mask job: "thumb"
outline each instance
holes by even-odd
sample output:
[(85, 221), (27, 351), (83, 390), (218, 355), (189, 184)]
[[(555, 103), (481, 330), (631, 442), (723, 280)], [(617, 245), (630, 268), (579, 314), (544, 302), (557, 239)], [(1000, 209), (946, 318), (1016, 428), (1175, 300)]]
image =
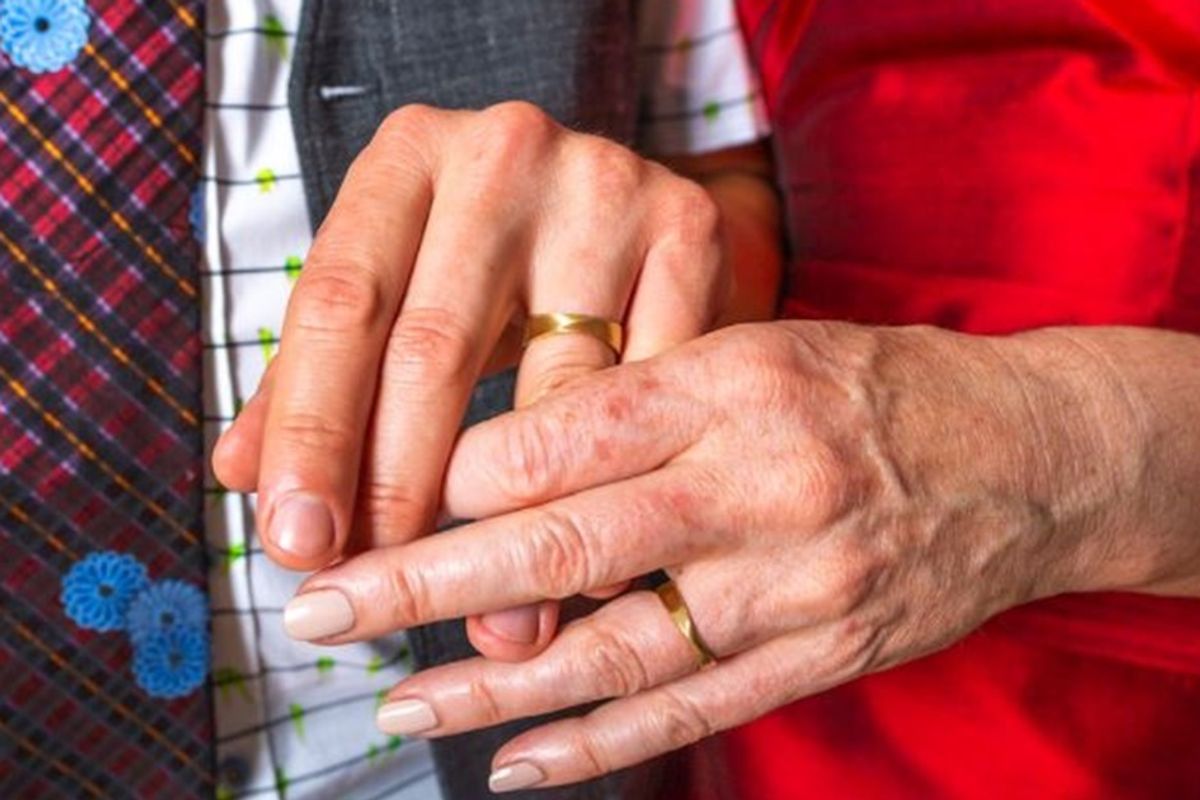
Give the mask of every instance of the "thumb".
[(235, 492), (252, 492), (256, 489), (266, 418), (274, 373), (272, 360), (261, 378), (258, 389), (240, 410), (230, 426), (217, 439), (212, 452), (212, 467), (214, 474), (221, 485)]

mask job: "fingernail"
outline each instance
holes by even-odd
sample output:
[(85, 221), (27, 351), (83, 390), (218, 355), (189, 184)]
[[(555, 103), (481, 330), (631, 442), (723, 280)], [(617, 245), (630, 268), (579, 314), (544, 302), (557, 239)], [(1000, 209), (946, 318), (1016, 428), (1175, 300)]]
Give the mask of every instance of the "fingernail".
[(321, 500), (303, 493), (292, 493), (284, 496), (277, 502), (271, 521), (271, 538), (279, 548), (301, 558), (312, 558), (327, 554), (333, 547), (335, 539), (333, 518), (327, 507)]
[(438, 725), (438, 719), (432, 707), (426, 702), (416, 699), (405, 699), (383, 704), (377, 712), (376, 721), (377, 726), (382, 732), (393, 735), (413, 735), (432, 729)]
[(528, 761), (519, 761), (492, 771), (488, 781), (489, 789), (493, 792), (507, 792), (532, 787), (544, 781), (546, 777), (540, 768)]
[(306, 641), (316, 640), (342, 633), (353, 627), (355, 623), (354, 611), (346, 597), (339, 590), (325, 589), (305, 593), (295, 597), (286, 604), (283, 616), (283, 623), (286, 632), (291, 638)]
[(483, 618), (484, 625), (496, 635), (508, 641), (521, 644), (531, 644), (537, 641), (539, 630), (539, 610), (537, 605), (525, 605), (486, 614)]

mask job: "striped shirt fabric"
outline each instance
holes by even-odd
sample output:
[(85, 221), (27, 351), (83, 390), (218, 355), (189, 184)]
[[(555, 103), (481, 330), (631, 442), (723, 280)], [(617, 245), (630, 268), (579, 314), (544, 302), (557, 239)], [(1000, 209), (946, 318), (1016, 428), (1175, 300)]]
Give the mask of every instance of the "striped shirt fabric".
[[(305, 576), (279, 568), (263, 556), (253, 527), (254, 497), (225, 491), (209, 473), (205, 493), (206, 538), (212, 558), (213, 668), (219, 798), (389, 798), (432, 800), (440, 796), (427, 744), (383, 736), (374, 726), (374, 713), (383, 693), (413, 669), (404, 634), (335, 649), (290, 641), (281, 630), (281, 610)], [(201, 190), (194, 199), (193, 220), (203, 232), (205, 257), (201, 286), (204, 350), (204, 427), (207, 452), (255, 388), (275, 350), (286, 301), (312, 240), (287, 101), (287, 87), (302, 0), (214, 0), (208, 4), (206, 43), (206, 105)], [(644, 84), (639, 145), (648, 154), (698, 153), (752, 141), (767, 135), (764, 111), (737, 28), (732, 0), (646, 0), (640, 14), (640, 69)]]

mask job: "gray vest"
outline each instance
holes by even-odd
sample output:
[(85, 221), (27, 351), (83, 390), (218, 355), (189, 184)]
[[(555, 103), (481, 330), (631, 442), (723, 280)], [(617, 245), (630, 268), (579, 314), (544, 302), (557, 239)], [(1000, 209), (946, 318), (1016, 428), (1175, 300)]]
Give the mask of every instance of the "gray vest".
[(290, 87), (290, 102), (311, 216), (315, 223), (323, 218), (350, 163), (389, 111), (411, 102), (453, 108), (481, 108), (510, 99), (531, 100), (566, 125), (631, 142), (637, 119), (634, 7), (632, 0), (309, 0), (305, 4)]
[[(569, 126), (631, 142), (637, 122), (635, 0), (306, 0), (298, 37), (289, 98), (311, 218), (315, 226), (324, 218), (349, 165), (390, 110), (414, 102), (454, 108), (482, 108), (504, 100), (521, 99), (535, 103)], [(523, 723), (434, 741), (440, 779), (447, 798), (466, 800), (489, 797), (485, 786), (491, 757), (499, 746), (531, 723)], [(519, 798), (650, 798), (659, 796), (667, 773), (661, 763), (630, 770), (581, 787), (518, 793)], [(458, 621), (409, 631), (418, 665), (425, 667), (474, 655)], [(468, 414), (468, 424), (511, 408), (512, 374), (486, 380), (477, 389)]]

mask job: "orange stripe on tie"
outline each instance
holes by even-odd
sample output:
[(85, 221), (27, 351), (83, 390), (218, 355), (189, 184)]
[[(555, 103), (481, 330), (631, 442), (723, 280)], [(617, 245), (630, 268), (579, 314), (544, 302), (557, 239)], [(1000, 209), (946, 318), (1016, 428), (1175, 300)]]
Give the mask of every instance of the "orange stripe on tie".
[(34, 758), (48, 764), (68, 778), (85, 788), (92, 796), (102, 798), (107, 796), (96, 785), (60, 760), (52, 756), (38, 747), (29, 739), (19, 736), (0, 719), (0, 729), (15, 741), (17, 746)]
[(165, 274), (174, 281), (187, 296), (193, 298), (197, 296), (197, 290), (194, 284), (181, 275), (169, 265), (155, 247), (144, 240), (135, 232), (130, 224), (102, 195), (97, 192), (95, 186), (65, 157), (60, 149), (34, 125), (27, 115), (4, 94), (0, 92), (0, 102), (13, 117), (34, 136), (45, 150), (66, 169), (83, 191), (102, 207), (116, 226), (136, 243), (150, 260)]
[(4, 379), (15, 394), (40, 415), (44, 422), (66, 439), (83, 457), (94, 464), (120, 488), (140, 502), (189, 543), (194, 545), (199, 543), (199, 538), (196, 533), (189, 530), (168, 514), (162, 507), (139, 490), (124, 477), (117, 472), (94, 451), (87, 443), (82, 440), (36, 400), (24, 385), (2, 367), (0, 367), (0, 378)]
[(61, 540), (58, 536), (31, 518), (18, 506), (1, 497), (0, 501), (8, 512), (12, 514), (19, 522), (34, 530), (38, 534), (48, 541), (56, 550), (78, 560), (78, 554)]
[[(79, 681), (87, 690), (110, 706), (120, 715), (133, 723), (157, 742), (164, 746), (183, 764), (190, 767), (202, 776), (208, 776), (208, 771), (202, 767), (185, 752), (165, 737), (163, 733), (155, 728), (146, 724), (136, 713), (122, 703), (112, 698), (97, 684), (77, 669), (65, 658), (39, 638), (32, 630), (22, 623), (13, 621), (15, 629), (21, 637), (33, 645), (53, 662), (56, 667)], [(5, 611), (4, 616), (12, 617)]]
[(198, 28), (198, 22), (196, 18), (187, 7), (180, 5), (172, 0), (171, 4), (175, 9), (176, 13), (187, 27), (194, 29)]
[(153, 393), (169, 405), (191, 427), (198, 427), (199, 421), (195, 413), (183, 406), (168, 393), (159, 380), (146, 373), (122, 348), (113, 342), (68, 298), (63, 294), (55, 281), (45, 272), (35, 265), (25, 252), (1, 230), (0, 240), (18, 262), (27, 268), (47, 291), (71, 312), (79, 326), (100, 341), (117, 361), (137, 375)]
[(150, 124), (168, 140), (188, 165), (195, 165), (196, 157), (193, 151), (189, 149), (176, 137), (172, 131), (165, 127), (161, 116), (153, 109), (145, 103), (139, 95), (132, 91), (128, 80), (89, 42), (85, 46), (85, 52), (99, 64), (112, 82), (136, 105)]

